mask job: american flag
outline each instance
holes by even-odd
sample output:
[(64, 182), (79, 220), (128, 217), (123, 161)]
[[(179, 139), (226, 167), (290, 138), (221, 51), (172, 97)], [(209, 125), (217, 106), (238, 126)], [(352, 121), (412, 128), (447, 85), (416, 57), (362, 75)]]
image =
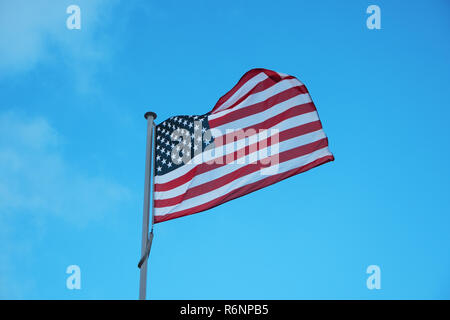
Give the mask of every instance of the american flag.
[(246, 73), (230, 91), (222, 96), (211, 111), (203, 115), (171, 117), (156, 126), (155, 137), (154, 222), (157, 223), (203, 211), (262, 188), (335, 159), (328, 148), (328, 141), (314, 105), (306, 87), (295, 77), (265, 69), (252, 69)]

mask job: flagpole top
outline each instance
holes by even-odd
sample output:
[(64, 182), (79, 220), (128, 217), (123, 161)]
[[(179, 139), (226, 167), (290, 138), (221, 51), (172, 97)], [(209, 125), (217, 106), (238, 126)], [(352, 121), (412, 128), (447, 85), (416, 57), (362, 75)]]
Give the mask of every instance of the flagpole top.
[(156, 113), (149, 111), (151, 112), (146, 112), (144, 116), (146, 120), (147, 119), (148, 119), (149, 116), (152, 116), (153, 118), (153, 120), (155, 120), (157, 116)]

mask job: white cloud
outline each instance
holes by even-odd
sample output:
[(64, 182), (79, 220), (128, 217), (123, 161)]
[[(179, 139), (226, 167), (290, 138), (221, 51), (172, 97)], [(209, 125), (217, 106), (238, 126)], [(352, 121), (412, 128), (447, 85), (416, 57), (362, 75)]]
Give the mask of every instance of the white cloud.
[(61, 149), (63, 139), (53, 127), (43, 118), (36, 118), (29, 120), (25, 120), (10, 112), (0, 114), (0, 212), (17, 212), (21, 214), (33, 214), (44, 215), (51, 214), (77, 224), (84, 224), (92, 220), (99, 219), (108, 213), (113, 213), (120, 204), (130, 198), (130, 193), (127, 188), (105, 177), (87, 175), (73, 168), (71, 164), (62, 156)]
[[(30, 265), (29, 254), (34, 251), (36, 242), (45, 231), (45, 225), (48, 218), (64, 221), (77, 228), (113, 215), (129, 203), (132, 195), (128, 188), (108, 177), (89, 174), (75, 167), (75, 163), (65, 158), (63, 150), (67, 142), (44, 117), (22, 118), (13, 112), (5, 112), (3, 105), (0, 111), (0, 298), (23, 298), (34, 288), (33, 276), (24, 278), (23, 271), (16, 271), (16, 265)], [(67, 70), (71, 78), (61, 81), (72, 81), (76, 89), (85, 92), (99, 89), (94, 78), (98, 70), (109, 63), (114, 42), (104, 30), (112, 19), (110, 15), (112, 9), (119, 0), (16, 0), (6, 1), (0, 0), (0, 80), (14, 79), (36, 69), (40, 66), (50, 66), (59, 70)], [(66, 26), (66, 7), (75, 3), (81, 8), (82, 30), (68, 30)], [(21, 234), (16, 231), (24, 220), (33, 233)]]
[[(33, 254), (36, 243), (40, 241), (46, 232), (46, 222), (51, 218), (66, 222), (75, 228), (82, 228), (94, 222), (102, 223), (105, 218), (113, 219), (120, 209), (129, 204), (132, 195), (129, 189), (105, 177), (88, 175), (74, 168), (71, 162), (65, 159), (61, 150), (66, 143), (63, 137), (42, 117), (27, 119), (21, 118), (13, 112), (0, 112), (0, 282), (0, 299), (24, 299), (36, 290), (36, 278), (31, 274), (23, 274), (23, 270), (17, 272), (17, 266), (26, 265), (29, 269), (33, 262)], [(33, 231), (29, 232), (19, 232), (20, 228)]]
[[(45, 64), (54, 62), (56, 58), (62, 58), (65, 67), (71, 68), (76, 77), (77, 85), (82, 89), (87, 89), (90, 85), (92, 76), (100, 63), (107, 63), (110, 56), (112, 42), (103, 31), (107, 21), (111, 21), (110, 10), (117, 1), (95, 0), (76, 0), (66, 1), (44, 0), (35, 1), (19, 0), (0, 2), (0, 73), (1, 77), (14, 76), (29, 71), (41, 63)], [(66, 12), (66, 8), (72, 4), (77, 4), (81, 9), (81, 30), (68, 30), (66, 26), (66, 19), (70, 16)]]

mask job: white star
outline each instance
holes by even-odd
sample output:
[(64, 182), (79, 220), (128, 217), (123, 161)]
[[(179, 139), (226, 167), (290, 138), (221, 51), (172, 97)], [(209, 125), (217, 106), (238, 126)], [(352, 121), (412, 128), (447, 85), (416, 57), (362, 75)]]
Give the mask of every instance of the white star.
[(161, 158), (159, 154), (156, 158), (157, 160), (161, 160), (159, 159)]
[(162, 169), (159, 165), (157, 168), (157, 171), (161, 171)]
[(170, 161), (167, 166), (170, 168), (172, 165), (172, 163)]

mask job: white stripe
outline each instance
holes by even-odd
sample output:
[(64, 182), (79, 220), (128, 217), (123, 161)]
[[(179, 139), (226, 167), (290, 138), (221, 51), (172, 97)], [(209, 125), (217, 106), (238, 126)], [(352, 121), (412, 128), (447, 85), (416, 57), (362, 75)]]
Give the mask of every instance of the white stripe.
[(321, 128), (320, 130), (292, 138), (281, 142), (277, 144), (278, 152), (272, 154), (271, 150), (276, 148), (266, 147), (242, 157), (245, 163), (241, 164), (226, 164), (222, 166), (201, 174), (197, 174), (193, 179), (175, 188), (165, 191), (155, 192), (154, 195), (155, 199), (160, 200), (172, 198), (184, 194), (188, 189), (208, 182), (235, 171), (253, 162), (249, 159), (259, 159), (256, 155), (261, 154), (269, 156), (273, 156), (282, 152), (320, 140), (326, 137), (324, 132)]
[[(163, 175), (159, 175), (155, 176), (155, 184), (163, 184), (171, 181), (185, 174), (194, 168), (200, 163), (202, 162), (203, 155), (199, 154), (193, 158), (186, 164), (178, 168)], [(267, 129), (275, 128), (279, 130), (279, 132), (298, 126), (319, 120), (318, 113), (314, 111), (307, 113), (289, 118), (279, 123), (275, 126)], [(218, 147), (214, 149), (215, 154), (220, 151), (219, 149), (224, 148), (227, 150), (226, 146), (230, 146), (236, 142), (230, 142), (224, 146)], [(224, 136), (218, 136), (214, 139), (224, 139)]]
[(219, 118), (228, 114), (233, 111), (247, 107), (266, 100), (270, 98), (275, 95), (294, 87), (303, 86), (303, 85), (299, 80), (295, 79), (285, 79), (262, 91), (249, 96), (237, 105), (230, 109), (223, 110), (219, 112), (216, 111), (208, 117), (211, 119)]
[(268, 78), (268, 76), (263, 72), (261, 72), (249, 80), (239, 89), (226, 101), (219, 108), (214, 111), (214, 113), (216, 113), (221, 110), (223, 110), (227, 108), (237, 101), (239, 98), (247, 93), (257, 85), (261, 82)]
[(274, 117), (283, 112), (295, 106), (296, 106), (308, 103), (312, 101), (309, 94), (300, 94), (287, 100), (275, 105), (268, 109), (261, 112), (244, 117), (231, 122), (229, 122), (214, 128), (224, 132), (228, 129), (241, 129), (253, 126)]
[[(226, 185), (206, 193), (193, 198), (187, 199), (176, 205), (168, 207), (159, 208), (155, 208), (155, 215), (158, 216), (164, 215), (191, 208), (208, 202), (218, 198), (236, 189), (251, 183), (267, 178), (269, 176), (262, 175), (259, 170), (252, 173), (234, 180)], [(315, 160), (331, 154), (327, 147), (321, 149), (303, 156), (281, 163), (278, 168), (276, 174), (282, 173), (308, 164)]]

